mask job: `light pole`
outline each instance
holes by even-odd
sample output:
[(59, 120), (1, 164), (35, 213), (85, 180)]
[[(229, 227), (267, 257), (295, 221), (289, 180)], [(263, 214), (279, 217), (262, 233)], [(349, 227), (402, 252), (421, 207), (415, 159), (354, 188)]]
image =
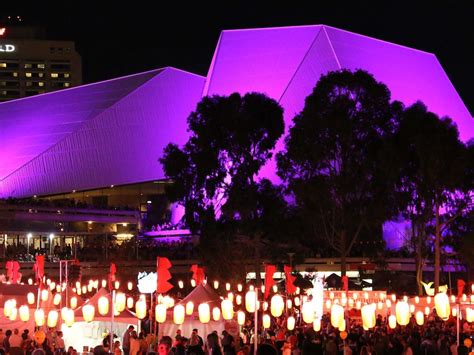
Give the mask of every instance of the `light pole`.
[(52, 232), (49, 236), (50, 244), (50, 255), (52, 255), (52, 245), (54, 237), (54, 235)]
[(29, 256), (30, 252), (29, 254), (30, 241), (32, 237), (32, 233), (28, 233), (27, 236), (27, 253)]

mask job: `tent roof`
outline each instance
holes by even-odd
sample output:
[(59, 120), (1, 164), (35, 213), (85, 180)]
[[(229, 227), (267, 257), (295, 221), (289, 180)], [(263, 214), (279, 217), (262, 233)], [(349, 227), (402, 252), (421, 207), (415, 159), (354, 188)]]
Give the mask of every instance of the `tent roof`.
[[(178, 304), (186, 305), (189, 301), (193, 302), (196, 306), (202, 303), (208, 303), (211, 309), (214, 307), (219, 307), (221, 302), (220, 296), (212, 289), (210, 285), (203, 283), (199, 285), (192, 291), (182, 300)], [(194, 308), (197, 310), (197, 307)]]

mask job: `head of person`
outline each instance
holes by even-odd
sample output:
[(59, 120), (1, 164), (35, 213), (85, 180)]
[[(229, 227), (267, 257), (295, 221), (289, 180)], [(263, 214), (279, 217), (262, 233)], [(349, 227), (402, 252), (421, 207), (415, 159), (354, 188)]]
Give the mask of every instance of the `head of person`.
[(137, 339), (138, 337), (137, 332), (133, 330), (132, 330), (130, 335), (131, 335), (132, 338)]
[(128, 332), (130, 333), (135, 329), (133, 325), (130, 325), (128, 328)]

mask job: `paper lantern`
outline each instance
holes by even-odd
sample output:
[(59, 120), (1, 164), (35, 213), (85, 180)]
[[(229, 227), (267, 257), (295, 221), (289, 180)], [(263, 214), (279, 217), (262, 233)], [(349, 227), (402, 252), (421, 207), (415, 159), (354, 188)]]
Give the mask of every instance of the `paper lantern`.
[(296, 287), (296, 292), (295, 290), (296, 295), (299, 295), (300, 293), (300, 287)]
[(339, 331), (341, 332), (345, 332), (346, 328), (346, 321), (343, 319), (340, 324), (338, 328)]
[(115, 281), (114, 283), (114, 287), (117, 291), (118, 290), (120, 286), (120, 282), (119, 281)]
[(213, 283), (214, 288), (217, 289), (219, 288), (219, 281), (215, 280)]
[(133, 283), (132, 282), (128, 282), (127, 284), (127, 288), (130, 292), (133, 288)]
[(294, 300), (294, 305), (297, 307), (301, 306), (300, 305), (300, 299), (299, 297), (295, 297)]
[(166, 320), (167, 312), (167, 308), (165, 304), (157, 304), (155, 307), (155, 318), (158, 323), (164, 323)]
[(415, 305), (411, 304), (409, 306), (410, 312), (411, 314), (415, 313)]
[(27, 295), (27, 300), (28, 304), (32, 305), (33, 304), (35, 303), (35, 295), (31, 292), (30, 291)]
[(139, 299), (135, 304), (135, 309), (136, 317), (139, 319), (143, 319), (146, 317), (147, 313), (147, 305), (145, 300), (143, 299)]
[(397, 323), (400, 325), (405, 326), (409, 324), (410, 318), (410, 312), (408, 303), (404, 301), (398, 301), (396, 305), (396, 315)]
[(238, 284), (237, 287), (238, 292), (242, 292), (243, 288), (242, 284)]
[(129, 309), (133, 308), (134, 304), (134, 300), (133, 297), (127, 297), (127, 300), (126, 305), (128, 309)]
[(464, 294), (462, 296), (462, 301), (465, 302), (467, 301), (467, 296), (468, 295)]
[(115, 299), (115, 310), (119, 312), (123, 312), (125, 310), (126, 304), (126, 296), (124, 293), (120, 292), (116, 294)]
[(391, 300), (390, 299), (386, 299), (386, 306), (387, 308), (391, 308), (392, 304)]
[(30, 277), (28, 280), (28, 285), (33, 285), (33, 281)]
[(11, 310), (9, 317), (8, 317), (10, 321), (15, 321), (17, 317), (18, 313), (18, 309), (15, 307), (14, 306)]
[(285, 304), (283, 299), (281, 295), (275, 294), (271, 299), (271, 314), (275, 317), (279, 317), (282, 315), (284, 308)]
[(264, 328), (266, 329), (270, 328), (271, 322), (270, 316), (268, 314), (264, 314), (262, 318), (262, 323)]
[(465, 317), (467, 322), (472, 323), (470, 322), (474, 322), (474, 309), (473, 309), (469, 307), (467, 308), (466, 309), (466, 317)]
[(35, 342), (40, 345), (42, 345), (44, 342), (46, 338), (46, 335), (43, 330), (39, 329), (41, 330), (39, 330), (35, 332), (33, 337)]
[(101, 287), (104, 288), (107, 286), (107, 281), (106, 280), (102, 280), (101, 283)]
[(443, 293), (438, 293), (434, 298), (435, 307), (437, 314), (441, 319), (445, 320), (449, 319), (449, 317), (451, 313), (450, 303), (447, 294)]
[(61, 300), (61, 294), (57, 293), (56, 293), (53, 298), (53, 304), (57, 306), (60, 304)]
[(48, 313), (47, 322), (47, 326), (50, 328), (54, 328), (56, 327), (59, 315), (57, 311), (56, 310), (52, 310)]
[(230, 291), (231, 286), (230, 283), (226, 283), (225, 287), (226, 289), (226, 291)]
[(191, 301), (190, 301), (186, 303), (185, 311), (186, 315), (192, 315), (194, 310), (194, 303)]
[(368, 292), (364, 292), (364, 299), (367, 300), (368, 300), (369, 296)]
[(419, 304), (419, 296), (416, 296), (415, 299), (415, 303), (418, 304)]
[(65, 313), (64, 322), (67, 325), (65, 326), (71, 327), (74, 323), (75, 319), (74, 312), (72, 309), (67, 309)]
[(457, 308), (452, 308), (452, 309), (451, 313), (453, 317), (457, 317)]
[(451, 295), (450, 300), (451, 303), (456, 303), (456, 296), (455, 295)]
[(351, 297), (355, 300), (359, 299), (358, 298), (358, 293), (356, 292), (352, 294), (354, 295)]
[(205, 303), (201, 303), (198, 307), (199, 318), (200, 322), (204, 324), (209, 323), (211, 315), (210, 314), (210, 309), (209, 304)]
[(62, 289), (60, 285), (57, 285), (56, 288), (56, 292), (59, 293), (63, 290)]
[(77, 307), (77, 299), (74, 295), (73, 297), (71, 297), (70, 302), (70, 306), (73, 310), (74, 309)]
[(260, 288), (262, 294), (265, 294), (265, 287), (263, 284)]
[(82, 311), (83, 317), (85, 322), (89, 322), (88, 323), (93, 321), (95, 316), (95, 308), (93, 305), (87, 304), (82, 307)]
[(224, 299), (221, 303), (222, 316), (224, 320), (231, 320), (233, 317), (234, 313), (233, 309), (233, 305), (231, 301), (227, 299)]
[(256, 309), (256, 292), (252, 290), (251, 290), (247, 292), (245, 296), (245, 305), (247, 312), (252, 313), (254, 313)]
[(382, 310), (384, 306), (384, 303), (380, 301), (377, 303), (377, 308), (378, 310)]
[(56, 285), (56, 283), (55, 282), (51, 282), (49, 285), (50, 290), (53, 291), (55, 289)]
[[(348, 301), (348, 304), (351, 309), (354, 305), (354, 301), (351, 297)], [(330, 307), (329, 305), (329, 307), (328, 310)]]
[(430, 307), (426, 306), (424, 312), (426, 316), (429, 316), (431, 312), (431, 311)]
[(276, 284), (272, 286), (272, 291), (275, 293), (279, 292), (278, 291), (278, 287)]
[(341, 339), (344, 340), (347, 338), (348, 334), (345, 330), (344, 330), (339, 333), (341, 334), (339, 334)]
[(103, 296), (98, 299), (98, 310), (99, 314), (104, 316), (108, 314), (109, 312), (109, 301), (107, 297)]
[(319, 332), (321, 328), (321, 320), (319, 319), (315, 319), (313, 322), (313, 330), (317, 332)]
[(29, 313), (30, 315), (29, 307), (26, 305), (22, 305), (19, 309), (19, 313), (20, 319), (21, 321), (26, 322), (29, 320)]
[(194, 287), (196, 286), (196, 281), (193, 279), (191, 279), (191, 286)]
[(234, 299), (234, 294), (231, 292), (229, 292), (227, 296), (227, 300), (228, 298), (232, 303)]
[(422, 326), (424, 323), (424, 316), (423, 312), (419, 311), (417, 311), (415, 315), (415, 318), (417, 325)]
[(466, 337), (463, 342), (464, 346), (468, 348), (469, 349), (471, 348), (472, 344), (472, 340), (470, 338)]
[(356, 300), (356, 309), (359, 310), (361, 309), (362, 303), (362, 302), (358, 300), (357, 302)]
[(376, 326), (375, 306), (374, 308), (375, 304), (371, 304), (369, 305), (364, 305), (361, 309), (361, 314), (363, 325), (365, 328), (370, 329)]
[(35, 310), (34, 316), (35, 320), (35, 323), (37, 327), (40, 327), (44, 325), (45, 323), (45, 315), (43, 309), (39, 308), (40, 309)]
[(240, 326), (243, 326), (245, 323), (246, 315), (245, 317), (245, 312), (241, 311), (238, 311), (237, 314), (237, 321)]
[(397, 324), (396, 316), (394, 315), (390, 315), (388, 318), (389, 327), (392, 329), (395, 329)]
[(326, 300), (325, 307), (326, 305), (326, 309), (330, 310), (332, 305), (331, 300)]
[[(88, 284), (87, 287), (87, 292), (92, 292), (93, 286), (92, 284)], [(84, 290), (84, 285), (83, 288), (83, 292), (86, 293)]]
[(287, 324), (287, 328), (290, 332), (291, 331), (294, 329), (295, 325), (295, 318), (293, 316), (289, 316), (287, 319), (286, 324)]
[(315, 315), (314, 304), (311, 302), (304, 302), (302, 306), (301, 313), (302, 311), (302, 317), (304, 322), (309, 324), (313, 322), (314, 321)]
[(344, 298), (341, 299), (341, 305), (344, 306), (347, 304), (347, 298), (342, 297)]
[(292, 301), (291, 299), (287, 299), (286, 304), (287, 309), (291, 309), (292, 307)]
[(49, 299), (48, 298), (49, 294), (47, 289), (45, 289), (41, 291), (41, 300), (45, 302)]
[(173, 316), (173, 320), (175, 324), (180, 325), (184, 323), (185, 315), (185, 307), (179, 304), (174, 307)]
[(431, 297), (429, 296), (427, 296), (426, 300), (427, 304), (431, 304)]
[(219, 321), (221, 317), (221, 311), (219, 307), (214, 307), (212, 311), (212, 316), (214, 321)]
[(241, 295), (237, 295), (236, 298), (236, 303), (237, 305), (241, 305), (242, 301), (242, 297)]
[(66, 312), (67, 314), (68, 309), (67, 307), (63, 307), (61, 310), (61, 319), (64, 321), (66, 317)]
[(14, 308), (14, 306), (12, 302), (12, 300), (6, 300), (4, 304), (4, 315), (8, 318), (10, 316), (12, 308)]
[(344, 319), (344, 310), (342, 306), (334, 304), (331, 308), (331, 325), (335, 328), (339, 328), (339, 326)]
[(178, 283), (178, 287), (181, 289), (185, 288), (184, 287), (184, 283), (181, 279)]

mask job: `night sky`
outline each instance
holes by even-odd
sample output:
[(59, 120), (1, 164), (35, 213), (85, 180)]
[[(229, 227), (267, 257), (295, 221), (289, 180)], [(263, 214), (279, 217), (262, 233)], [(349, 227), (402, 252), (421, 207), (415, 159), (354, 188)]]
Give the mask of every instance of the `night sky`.
[(64, 5), (48, 9), (42, 8), (26, 11), (19, 9), (0, 9), (1, 14), (23, 15), (25, 24), (36, 24), (46, 27), (48, 38), (74, 40), (83, 61), (83, 82), (89, 83), (166, 66), (172, 66), (204, 75), (206, 74), (221, 30), (242, 28), (316, 24), (325, 24), (411, 47), (435, 53), (472, 115), (474, 111), (473, 65), (474, 61), (474, 1), (446, 1), (444, 6), (422, 1), (373, 1), (352, 1), (347, 4), (343, 1), (289, 1), (283, 6), (273, 2), (261, 2), (257, 7), (254, 3), (243, 1), (221, 1), (218, 6), (207, 2), (192, 2), (192, 6), (186, 1), (165, 2), (161, 1), (145, 1), (111, 2), (106, 10), (97, 9), (92, 2), (76, 2), (81, 8)]

